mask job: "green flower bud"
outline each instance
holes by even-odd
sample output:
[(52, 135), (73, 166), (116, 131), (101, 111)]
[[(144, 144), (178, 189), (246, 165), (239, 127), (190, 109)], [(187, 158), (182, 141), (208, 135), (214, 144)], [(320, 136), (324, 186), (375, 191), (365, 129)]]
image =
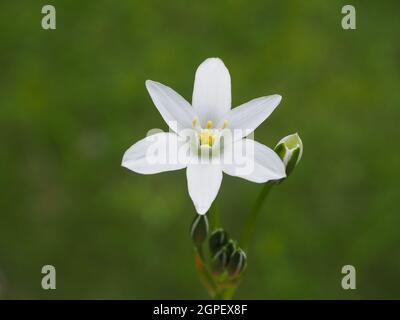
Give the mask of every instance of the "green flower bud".
[(228, 260), (229, 260), (232, 254), (236, 251), (237, 247), (237, 242), (231, 239), (230, 239), (226, 245), (225, 246), (228, 256)]
[(222, 229), (217, 229), (210, 235), (209, 242), (209, 250), (211, 254), (211, 256), (213, 256), (219, 251), (227, 244), (228, 240), (228, 236), (227, 232)]
[(211, 265), (212, 271), (215, 275), (219, 275), (223, 273), (228, 263), (228, 257), (229, 259), (228, 253), (226, 247), (224, 247), (218, 251), (213, 257)]
[(239, 248), (230, 256), (228, 265), (227, 266), (227, 270), (229, 274), (231, 277), (235, 277), (241, 274), (241, 272), (245, 269), (247, 262), (246, 254), (243, 250)]
[(209, 227), (208, 220), (206, 215), (196, 215), (191, 225), (190, 231), (190, 235), (193, 241), (196, 246), (200, 246), (206, 239), (208, 235)]
[(288, 177), (290, 174), (299, 162), (302, 156), (303, 150), (303, 145), (299, 135), (296, 133), (285, 137), (279, 141), (275, 148), (275, 151), (284, 163), (286, 167), (286, 173)]

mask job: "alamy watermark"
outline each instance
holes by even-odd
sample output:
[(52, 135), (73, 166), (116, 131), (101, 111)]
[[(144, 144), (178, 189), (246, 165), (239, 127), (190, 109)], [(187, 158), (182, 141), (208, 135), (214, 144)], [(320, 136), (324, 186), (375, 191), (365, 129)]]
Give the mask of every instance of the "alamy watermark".
[(54, 6), (52, 5), (44, 5), (41, 10), (41, 14), (46, 14), (42, 17), (41, 24), (42, 28), (46, 30), (50, 29), (52, 30), (56, 29), (56, 10)]
[[(179, 165), (186, 166), (190, 164), (206, 164), (231, 166), (235, 173), (239, 175), (244, 176), (252, 174), (255, 168), (255, 155), (257, 144), (254, 140), (254, 133), (252, 130), (234, 129), (209, 129), (190, 129), (176, 130), (178, 133), (171, 131), (167, 133), (157, 129), (150, 130), (147, 134), (145, 139), (141, 140), (134, 146), (143, 148), (145, 155), (144, 157), (127, 159), (129, 161), (151, 165)], [(174, 128), (173, 124), (169, 123), (170, 127)]]
[(55, 290), (56, 288), (56, 270), (54, 266), (50, 265), (44, 265), (41, 270), (41, 273), (45, 275), (42, 278), (41, 285), (44, 290), (48, 290), (50, 289)]
[(346, 15), (344, 16), (343, 17), (341, 23), (343, 29), (346, 30), (352, 30), (356, 29), (356, 10), (354, 6), (350, 5), (346, 5), (342, 7), (341, 13)]
[(354, 266), (352, 265), (346, 265), (342, 267), (341, 273), (346, 275), (342, 278), (341, 285), (344, 290), (354, 289), (352, 290), (356, 289), (356, 270)]

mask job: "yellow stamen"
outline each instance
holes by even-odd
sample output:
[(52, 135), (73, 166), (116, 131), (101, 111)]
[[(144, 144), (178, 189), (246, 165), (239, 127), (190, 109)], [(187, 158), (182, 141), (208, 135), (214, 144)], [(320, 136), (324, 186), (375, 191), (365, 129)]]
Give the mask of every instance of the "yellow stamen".
[(207, 129), (211, 129), (213, 124), (211, 120), (208, 120), (206, 126)]
[(215, 138), (213, 135), (210, 135), (209, 138), (209, 142), (208, 142), (210, 146), (212, 146)]
[(194, 129), (197, 125), (198, 119), (199, 118), (195, 117), (192, 122)]
[(225, 119), (222, 127), (222, 130), (227, 128), (228, 124), (228, 121), (226, 120)]
[(213, 144), (215, 140), (215, 134), (213, 134), (211, 130), (206, 129), (199, 133), (199, 138), (201, 146), (202, 145), (207, 145), (211, 147)]

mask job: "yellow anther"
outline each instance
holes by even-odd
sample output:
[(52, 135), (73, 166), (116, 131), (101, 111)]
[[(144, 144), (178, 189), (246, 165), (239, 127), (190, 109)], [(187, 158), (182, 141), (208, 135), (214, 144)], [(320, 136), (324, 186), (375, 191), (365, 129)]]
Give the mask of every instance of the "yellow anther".
[(215, 138), (215, 136), (214, 135), (210, 135), (209, 138), (209, 142), (208, 143), (211, 147), (213, 145)]
[(228, 121), (226, 120), (225, 119), (222, 127), (222, 130), (227, 128), (228, 124)]
[(199, 133), (199, 138), (201, 146), (202, 145), (207, 145), (211, 147), (214, 143), (215, 139), (215, 135), (213, 134), (211, 130), (206, 129)]
[(194, 129), (197, 125), (198, 119), (199, 118), (195, 117), (192, 122)]
[(211, 120), (208, 120), (206, 126), (207, 129), (211, 129), (213, 124)]

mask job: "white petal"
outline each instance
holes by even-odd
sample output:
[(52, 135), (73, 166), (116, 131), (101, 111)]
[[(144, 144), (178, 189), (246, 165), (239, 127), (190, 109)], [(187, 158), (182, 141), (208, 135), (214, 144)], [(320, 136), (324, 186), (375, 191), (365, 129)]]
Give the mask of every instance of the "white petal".
[(198, 115), (203, 129), (209, 119), (215, 124), (217, 124), (224, 114), (230, 110), (231, 106), (231, 81), (229, 72), (220, 58), (208, 58), (198, 68), (196, 72), (193, 93), (192, 104)]
[(219, 122), (218, 126), (221, 127), (224, 121), (227, 120), (227, 124), (229, 129), (233, 130), (237, 129), (242, 131), (242, 134), (237, 137), (244, 137), (248, 135), (252, 132), (264, 121), (265, 121), (279, 104), (282, 97), (279, 95), (272, 95), (254, 99), (235, 108), (229, 111)]
[(270, 180), (277, 180), (286, 177), (285, 168), (284, 164), (276, 153), (271, 149), (251, 139), (243, 139), (238, 141), (234, 142), (233, 149), (233, 161), (225, 160), (223, 167), (224, 172), (232, 176), (237, 176), (256, 183), (264, 183)]
[(192, 128), (193, 119), (195, 118), (195, 113), (193, 107), (181, 96), (171, 88), (155, 81), (147, 80), (146, 85), (148, 91), (155, 105), (163, 118), (167, 123), (171, 129), (178, 133), (183, 129), (188, 128)]
[(189, 194), (195, 206), (196, 210), (199, 214), (205, 214), (209, 209), (212, 203), (215, 199), (218, 193), (221, 184), (222, 178), (222, 172), (221, 167), (216, 165), (192, 164), (187, 167), (187, 176), (188, 188)]
[(181, 150), (183, 143), (182, 139), (174, 133), (168, 133), (162, 132), (147, 137), (139, 141), (130, 147), (125, 153), (122, 160), (122, 166), (127, 168), (135, 172), (143, 174), (153, 174), (161, 172), (181, 169), (186, 167), (187, 163), (182, 157), (178, 157), (178, 151)]

